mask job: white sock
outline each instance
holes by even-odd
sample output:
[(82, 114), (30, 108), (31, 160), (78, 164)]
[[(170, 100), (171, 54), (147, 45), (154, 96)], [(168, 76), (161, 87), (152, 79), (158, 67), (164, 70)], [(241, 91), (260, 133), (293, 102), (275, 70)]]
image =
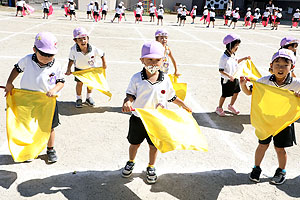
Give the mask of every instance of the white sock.
[(75, 96), (77, 97), (77, 101), (79, 99), (82, 99), (82, 96), (80, 95)]
[(89, 99), (92, 95), (92, 93), (87, 93), (87, 99)]

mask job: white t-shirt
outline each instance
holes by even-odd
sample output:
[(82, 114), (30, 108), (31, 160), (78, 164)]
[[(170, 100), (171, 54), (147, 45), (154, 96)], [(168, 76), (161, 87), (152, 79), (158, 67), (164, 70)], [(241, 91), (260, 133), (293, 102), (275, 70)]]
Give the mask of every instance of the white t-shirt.
[(97, 10), (97, 6), (94, 5), (93, 10), (95, 12), (99, 12), (100, 11), (99, 8), (99, 6)]
[(181, 14), (183, 15), (181, 16), (186, 16), (187, 12), (186, 10), (183, 10)]
[(92, 4), (88, 4), (87, 7), (87, 11), (91, 11), (93, 9), (93, 5)]
[(141, 15), (143, 10), (139, 7), (137, 7), (136, 10), (136, 14), (140, 14)]
[(40, 65), (35, 61), (36, 55), (34, 54), (29, 54), (20, 60), (15, 66), (19, 72), (24, 72), (21, 80), (20, 85), (21, 89), (44, 92), (45, 93), (54, 88), (57, 82), (64, 82), (64, 76), (61, 65), (60, 64), (57, 60), (54, 60), (50, 65), (49, 63), (47, 67), (44, 66), (40, 67)]
[(123, 6), (122, 7), (122, 13), (125, 13), (126, 8)]
[(152, 6), (152, 8), (151, 6), (149, 10), (150, 12), (151, 13), (155, 13), (155, 11), (156, 7)]
[(275, 80), (276, 80), (275, 75), (271, 75), (265, 76), (257, 80), (257, 82), (263, 83), (269, 85), (277, 87), (294, 91), (299, 91), (300, 89), (300, 80), (295, 78), (291, 77), (290, 73), (286, 79), (284, 84), (280, 86), (277, 84)]
[[(137, 73), (133, 75), (127, 88), (126, 93), (135, 97), (135, 99), (133, 102), (133, 108), (142, 108), (155, 109), (158, 104), (162, 104), (167, 109), (167, 102), (171, 102), (176, 99), (176, 95), (169, 77), (160, 71), (158, 79), (156, 83), (152, 83), (146, 79), (146, 72), (144, 68), (143, 71)], [(133, 114), (138, 117), (138, 114), (133, 110)]]
[(118, 6), (116, 9), (116, 13), (121, 15), (123, 13), (123, 9), (122, 8), (118, 8)]
[(79, 69), (86, 69), (94, 67), (100, 67), (99, 60), (98, 58), (102, 58), (104, 56), (104, 52), (102, 50), (95, 47), (89, 44), (88, 50), (89, 49), (87, 54), (83, 54), (80, 50), (78, 45), (76, 44), (71, 48), (70, 52), (69, 57), (70, 60), (74, 61), (74, 66)]
[(23, 7), (25, 5), (25, 1), (21, 0), (22, 1), (17, 1), (16, 4), (16, 6)]
[(280, 19), (281, 17), (282, 19), (282, 14), (280, 13), (278, 13), (277, 12), (276, 17)]
[(263, 15), (263, 17), (269, 17), (270, 13), (271, 12), (264, 12)]
[(106, 4), (104, 5), (103, 3), (102, 7), (102, 11), (107, 11), (108, 10), (108, 6)]
[[(219, 69), (224, 70), (224, 72), (228, 73), (229, 75), (233, 75), (236, 71), (238, 67), (238, 61), (233, 55), (229, 56), (231, 57), (227, 56), (225, 53), (221, 56), (219, 64)], [(226, 76), (222, 74), (221, 73), (221, 77), (225, 79), (225, 82), (228, 82), (226, 81), (230, 79)]]
[(75, 6), (74, 2), (72, 6), (72, 4), (70, 4), (69, 9), (71, 10), (75, 10)]
[(256, 13), (255, 11), (254, 15), (254, 19), (259, 19), (261, 15), (259, 14), (261, 13)]
[(229, 10), (228, 10), (225, 12), (225, 16), (229, 16), (233, 13)]
[(193, 12), (193, 16), (196, 16), (196, 9), (194, 9)]
[(210, 11), (210, 17), (215, 17), (215, 12), (214, 11)]
[(208, 11), (209, 13), (208, 9), (207, 9), (203, 11), (203, 15), (208, 15)]
[(184, 10), (182, 8), (178, 8), (177, 10), (177, 14), (182, 14), (180, 13)]
[(300, 17), (300, 13), (294, 13), (293, 17), (295, 18), (299, 18)]
[(159, 16), (163, 16), (164, 10), (162, 9), (158, 9), (157, 12), (158, 17)]
[(43, 2), (42, 4), (42, 8), (44, 8), (49, 9), (49, 8), (51, 4), (50, 2)]
[(239, 13), (234, 11), (233, 14), (233, 18), (239, 18)]
[(251, 16), (251, 11), (247, 11), (246, 16), (247, 18)]

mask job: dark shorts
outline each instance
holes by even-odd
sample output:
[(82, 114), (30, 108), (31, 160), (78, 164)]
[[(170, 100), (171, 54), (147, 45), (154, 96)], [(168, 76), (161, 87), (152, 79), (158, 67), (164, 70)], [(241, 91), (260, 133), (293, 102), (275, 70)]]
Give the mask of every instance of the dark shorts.
[(204, 20), (206, 20), (207, 16), (208, 15), (204, 15)]
[(154, 13), (150, 13), (150, 17), (154, 17)]
[(114, 17), (116, 18), (120, 18), (120, 14), (116, 13)]
[(247, 16), (246, 21), (250, 21), (250, 17), (248, 17)]
[(181, 14), (179, 14), (178, 13), (177, 18), (181, 18)]
[(232, 22), (237, 22), (239, 20), (236, 18), (232, 18)]
[(27, 10), (26, 6), (23, 7), (25, 11)]
[(91, 11), (87, 11), (87, 14), (91, 14), (92, 12)]
[(58, 112), (58, 106), (56, 101), (54, 116), (53, 114), (52, 126), (51, 127), (52, 129), (56, 127), (60, 124)]
[(17, 11), (22, 11), (23, 9), (23, 7), (21, 6), (17, 6)]
[(48, 14), (49, 13), (49, 9), (45, 8), (44, 7), (43, 13), (47, 13)]
[(264, 140), (259, 140), (259, 143), (262, 144), (269, 144), (273, 137), (274, 146), (279, 148), (292, 147), (294, 142), (296, 145), (296, 140), (295, 133), (294, 124), (292, 124), (280, 132), (275, 136), (271, 136), (268, 138)]
[(186, 16), (181, 16), (180, 19), (182, 20), (186, 20)]
[(145, 128), (143, 124), (141, 119), (140, 118), (135, 116), (136, 115), (131, 115), (129, 122), (129, 129), (127, 138), (130, 144), (131, 144), (135, 145), (140, 144), (146, 139), (149, 145), (154, 145), (149, 137)]
[(140, 14), (136, 14), (135, 18), (136, 16), (136, 18), (140, 18)]
[(215, 19), (214, 17), (210, 17), (210, 21), (213, 21), (214, 23)]
[(107, 13), (106, 9), (105, 11), (104, 9), (102, 12), (103, 15), (106, 15)]
[(263, 17), (262, 21), (267, 21), (268, 18), (267, 17)]
[(98, 12), (94, 12), (94, 16), (97, 16), (98, 18), (99, 14)]
[(163, 16), (158, 16), (158, 19), (163, 19)]
[(125, 16), (125, 13), (122, 13), (122, 16)]
[[(77, 82), (81, 82), (78, 78), (74, 77), (74, 80)], [(76, 66), (74, 70), (77, 71), (81, 71), (83, 69), (76, 68)]]
[(233, 82), (229, 80), (225, 83), (223, 83), (224, 79), (225, 78), (221, 78), (222, 92), (222, 97), (229, 97), (233, 96), (234, 93), (239, 93), (241, 91), (240, 89), (239, 80), (235, 78)]
[(197, 17), (194, 15), (191, 17), (194, 19)]
[(280, 18), (276, 18), (275, 21), (276, 22), (280, 22)]
[(75, 15), (75, 10), (70, 10), (70, 15)]
[(230, 16), (225, 16), (226, 21), (227, 20), (230, 20)]
[(299, 18), (295, 18), (294, 17), (293, 22), (298, 22)]
[(253, 18), (252, 23), (257, 23), (258, 21), (258, 19), (254, 19)]

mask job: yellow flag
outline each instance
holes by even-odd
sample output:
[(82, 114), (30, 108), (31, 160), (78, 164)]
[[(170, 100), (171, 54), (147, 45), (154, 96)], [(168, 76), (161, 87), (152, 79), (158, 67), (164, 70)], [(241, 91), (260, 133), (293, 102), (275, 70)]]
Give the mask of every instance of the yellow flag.
[(151, 140), (157, 149), (158, 149), (163, 153), (174, 150), (190, 150), (207, 151), (208, 145), (205, 136), (201, 132), (199, 126), (196, 121), (193, 117), (192, 114), (182, 109), (171, 110), (159, 108), (157, 109), (143, 109), (137, 108), (135, 109), (141, 118), (142, 121)]
[(73, 72), (71, 73), (75, 76), (82, 82), (90, 88), (94, 88), (106, 95), (110, 97), (112, 96), (112, 95), (109, 90), (110, 90), (106, 79), (105, 69), (104, 69), (101, 67), (97, 68), (92, 68), (84, 70)]
[(13, 88), (12, 95), (9, 94), (6, 99), (7, 101), (7, 111), (6, 115), (7, 125), (7, 131), (8, 143), (10, 151), (15, 162), (22, 162), (27, 160), (36, 158), (42, 150), (46, 147), (50, 134), (54, 112), (55, 111), (56, 97), (49, 97), (44, 93), (40, 92), (16, 89)]
[(300, 118), (300, 98), (296, 97), (293, 92), (285, 89), (282, 89), (260, 83), (254, 81), (253, 86), (251, 108), (251, 123), (256, 130), (255, 132), (257, 137), (261, 140), (265, 139), (272, 135), (274, 136), (291, 124)]
[(187, 83), (178, 83), (178, 77), (173, 74), (169, 74), (170, 79), (172, 83), (174, 89), (177, 97), (184, 101), (185, 97), (186, 97), (187, 87)]
[(249, 78), (251, 80), (256, 80), (262, 77), (260, 73), (257, 69), (252, 60), (247, 59), (247, 60), (240, 65), (238, 69), (233, 76), (235, 78), (239, 78), (241, 76), (245, 76)]

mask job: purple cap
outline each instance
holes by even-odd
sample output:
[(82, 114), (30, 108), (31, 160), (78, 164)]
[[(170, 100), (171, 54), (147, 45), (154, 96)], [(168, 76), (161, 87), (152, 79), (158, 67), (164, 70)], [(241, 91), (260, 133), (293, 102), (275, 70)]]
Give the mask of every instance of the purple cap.
[(37, 49), (45, 53), (50, 54), (56, 54), (58, 50), (57, 45), (57, 40), (55, 36), (52, 33), (48, 32), (41, 32), (36, 35), (34, 44)]
[(275, 53), (272, 57), (272, 59), (271, 63), (273, 63), (274, 60), (278, 58), (286, 58), (292, 61), (293, 65), (294, 65), (296, 61), (296, 56), (295, 58), (294, 52), (288, 49), (280, 49), (279, 51)]
[(226, 35), (223, 40), (223, 44), (227, 45), (228, 44), (238, 39), (240, 39), (240, 36), (236, 34), (232, 33), (227, 35)]
[(162, 29), (158, 29), (155, 33), (155, 37), (162, 36), (168, 36), (168, 32), (166, 30)]
[(282, 47), (286, 46), (287, 45), (295, 43), (299, 43), (299, 40), (294, 37), (290, 36), (286, 37), (285, 37), (281, 40), (280, 45)]
[(164, 57), (164, 53), (165, 49), (162, 44), (156, 41), (150, 41), (152, 42), (147, 42), (143, 45), (141, 53), (141, 58), (160, 58)]
[(86, 29), (81, 27), (77, 27), (79, 28), (75, 28), (73, 31), (73, 35), (74, 39), (77, 38), (85, 37), (88, 36), (88, 33)]

